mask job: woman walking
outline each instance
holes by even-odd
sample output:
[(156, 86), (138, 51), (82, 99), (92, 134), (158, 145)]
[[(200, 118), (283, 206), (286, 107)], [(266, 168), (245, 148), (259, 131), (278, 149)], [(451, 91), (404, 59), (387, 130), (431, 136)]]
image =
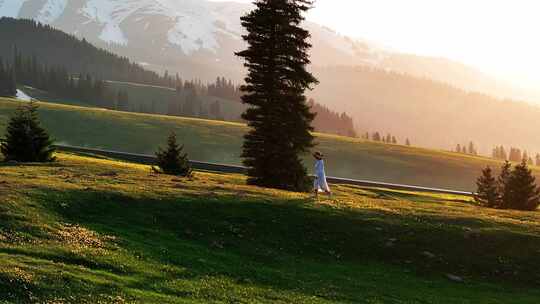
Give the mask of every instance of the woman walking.
[(318, 195), (320, 191), (324, 191), (327, 195), (331, 196), (331, 192), (329, 187), (327, 183), (324, 164), (324, 155), (320, 152), (315, 152), (313, 155), (316, 160), (315, 167), (315, 172), (314, 189), (315, 197), (318, 198)]

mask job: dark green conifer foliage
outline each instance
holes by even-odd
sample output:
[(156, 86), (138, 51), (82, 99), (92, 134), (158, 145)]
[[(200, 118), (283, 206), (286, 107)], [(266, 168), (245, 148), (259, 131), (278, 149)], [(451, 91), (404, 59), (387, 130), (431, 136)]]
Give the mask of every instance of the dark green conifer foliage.
[(505, 199), (501, 207), (505, 209), (513, 209), (529, 211), (533, 211), (537, 209), (540, 204), (540, 189), (537, 187), (535, 178), (532, 174), (532, 172), (528, 167), (527, 162), (524, 158), (521, 163), (514, 168), (508, 179), (505, 191)]
[(7, 87), (7, 96), (11, 96), (13, 97), (17, 95), (17, 83), (15, 70), (13, 68), (8, 72)]
[(53, 155), (55, 150), (52, 146), (53, 141), (50, 138), (45, 129), (41, 128), (37, 112), (38, 105), (32, 102), (19, 108), (15, 114), (10, 120), (6, 129), (5, 140), (1, 145), (0, 149), (4, 156), (6, 161), (31, 162), (49, 162), (55, 159)]
[(505, 161), (504, 165), (502, 166), (500, 174), (498, 178), (497, 185), (498, 183), (498, 191), (500, 198), (499, 206), (508, 205), (509, 205), (509, 199), (510, 199), (508, 195), (509, 191), (508, 190), (508, 184), (511, 174), (511, 165), (509, 161)]
[(173, 131), (168, 138), (166, 150), (158, 149), (158, 152), (156, 152), (157, 162), (156, 164), (158, 168), (153, 167), (154, 171), (157, 172), (172, 175), (188, 177), (192, 175), (192, 171), (187, 154), (183, 152), (184, 145), (180, 146), (178, 145), (175, 133)]
[(4, 65), (2, 58), (0, 58), (0, 96), (5, 97), (11, 97), (16, 96), (17, 92), (16, 83), (16, 77), (14, 69), (8, 65)]
[(306, 66), (310, 63), (308, 51), (311, 46), (308, 41), (310, 33), (299, 26), (304, 19), (303, 14), (311, 8), (312, 1), (304, 0), (258, 0), (254, 2), (255, 9), (240, 19), (248, 33), (242, 37), (248, 44), (248, 48), (236, 54), (246, 60), (245, 66), (249, 72), (241, 89), (243, 92), (242, 101), (250, 106), (242, 116), (251, 129), (245, 137), (242, 156), (248, 169), (248, 184), (283, 189), (305, 191), (309, 189), (307, 172), (299, 155), (306, 152), (313, 146), (312, 128), (311, 124), (315, 117), (307, 104), (304, 94), (306, 89), (310, 89), (317, 81), (313, 75), (306, 70)]
[(499, 199), (498, 186), (497, 181), (493, 175), (492, 169), (489, 167), (487, 167), (482, 171), (482, 175), (478, 178), (477, 183), (477, 192), (474, 197), (475, 201), (479, 204), (487, 207), (494, 208), (499, 205)]

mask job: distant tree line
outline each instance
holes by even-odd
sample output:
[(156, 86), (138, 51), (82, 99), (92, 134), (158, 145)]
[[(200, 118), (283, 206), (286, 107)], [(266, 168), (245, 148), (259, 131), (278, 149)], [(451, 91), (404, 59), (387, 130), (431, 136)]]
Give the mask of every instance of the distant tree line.
[(214, 96), (226, 99), (237, 101), (241, 100), (242, 93), (240, 90), (240, 86), (234, 84), (230, 79), (228, 80), (223, 77), (218, 77), (215, 83), (208, 84), (207, 89), (207, 95)]
[(0, 97), (12, 97), (17, 94), (16, 79), (16, 75), (13, 67), (4, 64), (0, 56)]
[(312, 112), (317, 114), (312, 124), (316, 132), (317, 131), (321, 131), (339, 135), (353, 137), (357, 137), (354, 125), (353, 118), (344, 112), (340, 114), (340, 113), (331, 110), (327, 107), (318, 103), (314, 99), (310, 99), (308, 102)]
[[(365, 140), (370, 140), (375, 142), (379, 142), (391, 144), (399, 144), (397, 137), (389, 133), (385, 134), (377, 131), (370, 134), (369, 132), (366, 132), (360, 137)], [(411, 142), (410, 141), (407, 137), (403, 143), (403, 144), (407, 146), (411, 146)]]
[(121, 57), (102, 49), (97, 48), (83, 39), (67, 34), (48, 25), (44, 25), (33, 20), (6, 18), (0, 18), (0, 42), (0, 56), (11, 61), (14, 57), (14, 47), (19, 51), (23, 57), (30, 58), (34, 56), (39, 58), (43, 65), (50, 66), (63, 66), (68, 74), (76, 74), (90, 75), (95, 79), (102, 79), (167, 86), (171, 80), (166, 77), (161, 76), (154, 72), (147, 70), (125, 57)]
[[(172, 75), (167, 71), (162, 75), (147, 70), (124, 57), (118, 56), (108, 51), (97, 48), (86, 41), (32, 20), (0, 18), (0, 42), (0, 57), (4, 58), (5, 69), (2, 73), (0, 93), (5, 96), (12, 96), (16, 94), (15, 83), (23, 84), (51, 93), (57, 97), (71, 98), (94, 106), (118, 110), (153, 114), (157, 113), (158, 103), (164, 101), (167, 105), (167, 112), (161, 114), (225, 120), (224, 107), (219, 98), (240, 102), (242, 94), (240, 86), (223, 77), (218, 77), (214, 83), (204, 83), (200, 80), (185, 81), (177, 73)], [(310, 104), (313, 112), (318, 114), (313, 123), (316, 130), (346, 136), (356, 136), (352, 118), (346, 113), (336, 113), (314, 101)], [(107, 81), (129, 82), (166, 87), (176, 89), (177, 94), (169, 100), (155, 100), (150, 103), (141, 104), (131, 101), (126, 90), (113, 90), (107, 86)], [(213, 97), (217, 97), (213, 102), (207, 102)]]
[(168, 102), (168, 106), (167, 115), (204, 118), (208, 118), (220, 120), (225, 120), (222, 110), (222, 106), (220, 101), (216, 100), (206, 105), (201, 97), (208, 93), (209, 86), (204, 85), (199, 82), (193, 81), (187, 81), (182, 84), (177, 86), (176, 93)]
[(501, 146), (497, 146), (493, 149), (492, 154), (492, 158), (506, 161), (507, 160), (513, 162), (520, 162), (525, 159), (528, 165), (533, 165), (540, 166), (540, 154), (537, 153), (534, 159), (526, 150), (522, 150), (518, 148), (511, 147), (508, 153), (502, 144)]
[[(111, 107), (104, 101), (113, 99), (114, 93), (109, 90), (104, 81), (92, 78), (89, 74), (84, 76), (80, 74), (77, 76), (70, 75), (65, 67), (61, 66), (48, 66), (39, 62), (36, 56), (25, 57), (15, 49), (14, 59), (11, 65), (6, 65), (0, 64), (0, 74), (6, 75), (12, 80), (7, 82), (13, 91), (17, 83), (26, 85), (36, 89), (42, 90), (59, 97), (66, 98), (72, 98), (96, 106)], [(10, 71), (2, 73), (1, 70)], [(0, 56), (0, 62), (4, 61)], [(3, 95), (10, 96), (8, 93)], [(3, 80), (4, 77), (0, 76)]]
[(471, 140), (468, 145), (466, 144), (463, 145), (459, 144), (458, 143), (454, 151), (457, 153), (467, 154), (472, 155), (478, 155), (478, 152), (476, 147), (475, 145)]

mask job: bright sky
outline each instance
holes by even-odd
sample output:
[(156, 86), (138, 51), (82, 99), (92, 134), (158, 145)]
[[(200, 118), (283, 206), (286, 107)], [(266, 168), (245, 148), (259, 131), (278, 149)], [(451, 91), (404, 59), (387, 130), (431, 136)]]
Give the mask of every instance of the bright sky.
[[(349, 36), (373, 41), (396, 50), (417, 54), (445, 57), (469, 64), (519, 85), (540, 89), (540, 0), (316, 0), (315, 7), (309, 14), (308, 19), (327, 26)], [(235, 0), (239, 2), (250, 2), (250, 0)]]

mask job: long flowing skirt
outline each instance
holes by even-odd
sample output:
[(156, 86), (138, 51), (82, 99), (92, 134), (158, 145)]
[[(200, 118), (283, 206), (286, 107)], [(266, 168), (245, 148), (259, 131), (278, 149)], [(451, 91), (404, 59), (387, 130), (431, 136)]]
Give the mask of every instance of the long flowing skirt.
[(320, 191), (324, 191), (329, 192), (330, 190), (326, 180), (326, 176), (324, 175), (317, 175), (316, 177), (315, 175), (314, 186), (314, 190)]

